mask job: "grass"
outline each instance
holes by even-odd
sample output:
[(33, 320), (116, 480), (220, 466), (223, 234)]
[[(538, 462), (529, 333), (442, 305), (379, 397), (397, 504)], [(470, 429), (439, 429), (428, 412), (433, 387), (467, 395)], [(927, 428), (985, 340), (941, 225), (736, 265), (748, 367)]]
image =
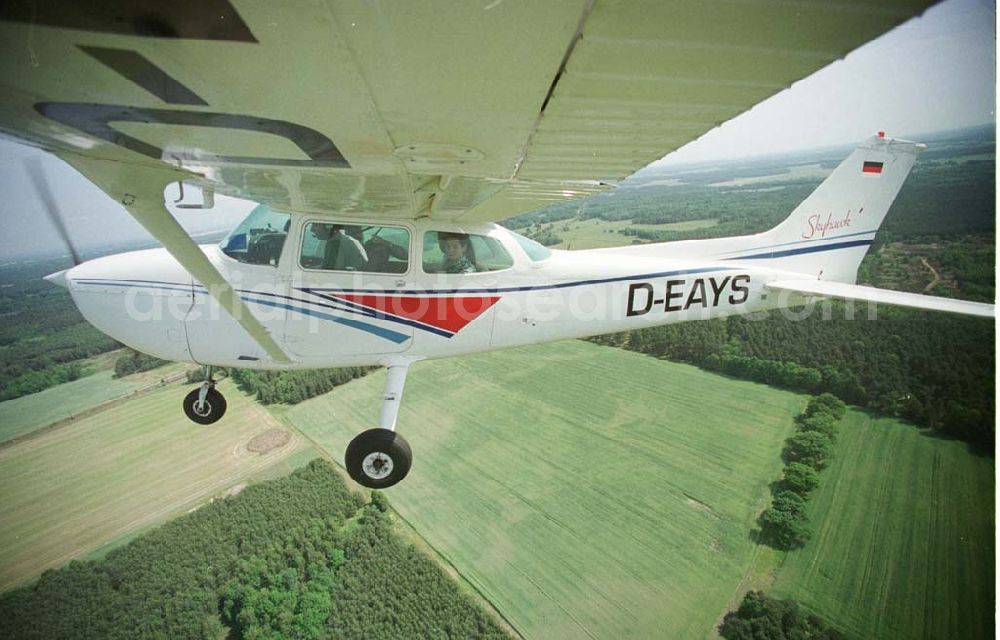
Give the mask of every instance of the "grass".
[(0, 443), (26, 434), (55, 422), (72, 417), (103, 402), (124, 397), (142, 385), (140, 382), (127, 379), (114, 379), (112, 370), (102, 370), (91, 375), (32, 394), (0, 403)]
[(298, 437), (282, 448), (263, 455), (249, 453), (244, 446), (254, 436), (278, 424), (267, 411), (239, 392), (228, 379), (220, 384), (230, 406), (222, 421), (207, 427), (188, 422), (181, 411), (181, 399), (187, 388), (175, 383), (0, 449), (0, 478), (4, 508), (0, 516), (0, 591), (32, 579), (46, 568), (55, 567), (187, 511), (263, 472), (298, 452), (309, 447)]
[(994, 461), (969, 454), (963, 443), (930, 438), (925, 432), (895, 420), (850, 411), (842, 424), (833, 459), (809, 505), (809, 517), (814, 529), (813, 538), (802, 551), (790, 553), (779, 571), (772, 595), (793, 598), (855, 638), (903, 640), (913, 638), (993, 638), (995, 592)]
[[(802, 396), (708, 374), (690, 366), (665, 362), (637, 354), (575, 341), (415, 365), (408, 383), (399, 424), (414, 449), (415, 465), (406, 481), (387, 492), (396, 510), (527, 638), (709, 637), (750, 566), (755, 547), (749, 534), (768, 497), (768, 483), (780, 474), (780, 444), (793, 430), (792, 418), (805, 405)], [(348, 441), (376, 420), (384, 374), (373, 374), (281, 413), (339, 460)]]
[(86, 415), (93, 409), (106, 402), (123, 398), (138, 391), (144, 391), (179, 377), (194, 366), (188, 363), (170, 363), (148, 371), (136, 373), (120, 379), (114, 377), (114, 361), (123, 351), (118, 350), (81, 361), (87, 375), (77, 380), (51, 387), (40, 392), (14, 399), (0, 402), (0, 443), (22, 436), (57, 422)]
[(684, 231), (715, 226), (719, 221), (715, 219), (697, 220), (655, 225), (649, 224), (632, 224), (631, 220), (615, 221), (607, 221), (594, 218), (583, 220), (575, 219), (551, 223), (553, 230), (564, 241), (552, 247), (559, 249), (572, 249), (577, 250), (632, 245), (634, 240), (646, 242), (617, 232), (624, 229), (671, 231)]

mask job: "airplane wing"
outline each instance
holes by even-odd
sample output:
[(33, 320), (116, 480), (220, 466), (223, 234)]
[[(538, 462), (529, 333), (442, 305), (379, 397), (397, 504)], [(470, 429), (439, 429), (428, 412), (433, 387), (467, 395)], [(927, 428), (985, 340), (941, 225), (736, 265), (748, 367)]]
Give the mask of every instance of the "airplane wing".
[(816, 280), (790, 280), (767, 283), (766, 288), (775, 291), (878, 303), (991, 318), (995, 317), (995, 305), (968, 301), (957, 300), (851, 284)]
[(132, 179), (159, 189), (164, 174), (286, 210), (494, 221), (556, 202), (595, 193), (692, 140), (928, 8), (930, 0), (795, 2), (711, 0), (603, 0), (374, 2), (358, 0), (302, 0), (291, 4), (262, 0), (107, 0), (97, 3), (28, 0), (0, 3), (0, 132), (57, 153), (101, 185), (113, 179), (97, 175), (133, 165)]
[(928, 8), (930, 0), (842, 1), (781, 3), (770, 0), (544, 0), (377, 2), (361, 0), (174, 0), (30, 1), (0, 2), (0, 132), (55, 153), (124, 205), (279, 363), (288, 360), (225, 280), (171, 218), (161, 199), (166, 184), (183, 180), (283, 210), (468, 220), (497, 220), (553, 203), (596, 193)]

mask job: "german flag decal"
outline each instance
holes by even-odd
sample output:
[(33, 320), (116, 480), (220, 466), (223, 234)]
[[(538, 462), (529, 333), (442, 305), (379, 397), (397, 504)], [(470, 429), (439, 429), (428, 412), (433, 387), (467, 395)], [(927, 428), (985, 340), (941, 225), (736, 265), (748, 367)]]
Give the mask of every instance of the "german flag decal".
[(868, 174), (882, 174), (883, 164), (884, 163), (880, 162), (865, 161), (863, 164), (862, 172)]

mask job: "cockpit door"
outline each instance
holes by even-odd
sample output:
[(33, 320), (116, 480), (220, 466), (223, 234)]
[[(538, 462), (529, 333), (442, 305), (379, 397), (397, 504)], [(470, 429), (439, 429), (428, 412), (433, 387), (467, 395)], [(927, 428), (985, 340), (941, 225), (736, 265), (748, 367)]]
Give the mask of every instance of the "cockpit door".
[(397, 308), (402, 295), (411, 286), (414, 257), (414, 230), (406, 224), (305, 218), (300, 220), (295, 236), (297, 243), (293, 258), (288, 304), (294, 308), (286, 315), (285, 342), (294, 359), (318, 364), (347, 362), (356, 357), (404, 352), (411, 347), (414, 326)]
[[(261, 204), (217, 246), (203, 246), (206, 255), (256, 318), (280, 345), (285, 322), (283, 305), (287, 296), (288, 235), (291, 225), (290, 214), (270, 210)], [(229, 366), (257, 366), (270, 359), (258, 342), (252, 338), (232, 316), (222, 308), (206, 288), (195, 282), (193, 304), (184, 317), (186, 339), (193, 358), (202, 363)]]

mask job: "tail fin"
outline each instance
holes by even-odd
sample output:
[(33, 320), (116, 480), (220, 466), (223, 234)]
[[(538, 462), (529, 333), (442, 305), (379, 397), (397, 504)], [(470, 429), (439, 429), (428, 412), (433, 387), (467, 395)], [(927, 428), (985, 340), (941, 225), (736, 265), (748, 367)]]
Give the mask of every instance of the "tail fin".
[(779, 225), (758, 237), (766, 249), (753, 251), (731, 256), (732, 260), (766, 260), (774, 268), (803, 274), (815, 279), (851, 283), (855, 282), (858, 268), (887, 212), (911, 169), (918, 154), (926, 147), (922, 144), (888, 138), (880, 134), (864, 142), (828, 176), (826, 180)]

